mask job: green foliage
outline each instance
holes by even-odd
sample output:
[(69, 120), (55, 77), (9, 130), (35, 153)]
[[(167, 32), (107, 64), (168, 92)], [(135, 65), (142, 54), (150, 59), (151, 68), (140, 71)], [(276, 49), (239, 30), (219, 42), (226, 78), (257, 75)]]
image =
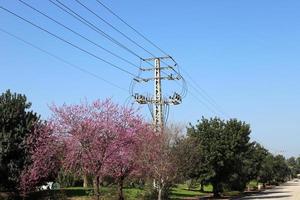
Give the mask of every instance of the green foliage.
[(76, 179), (75, 175), (64, 171), (65, 170), (61, 169), (56, 180), (60, 185), (62, 187), (70, 187), (75, 186)]
[[(157, 199), (158, 197), (158, 191), (155, 187), (154, 189), (153, 186), (150, 182), (146, 184), (144, 189), (145, 191), (145, 193), (143, 197), (144, 200), (150, 200)], [(172, 190), (171, 190), (172, 188), (170, 184), (166, 184), (163, 188), (160, 189), (162, 189), (161, 198), (161, 199), (166, 200), (170, 199), (170, 197)]]
[(215, 196), (218, 196), (221, 191), (222, 193), (225, 185), (230, 188), (238, 189), (240, 190), (244, 189), (248, 181), (248, 176), (245, 176), (246, 172), (244, 170), (247, 163), (251, 156), (251, 149), (254, 144), (249, 142), (250, 138), (250, 126), (243, 122), (233, 119), (228, 121), (224, 121), (218, 118), (208, 119), (202, 118), (196, 126), (192, 126), (188, 128), (188, 136), (198, 138), (202, 153), (201, 166), (206, 168), (206, 178), (213, 186), (213, 192)]
[(200, 179), (200, 177), (204, 177), (203, 178), (207, 177), (207, 176), (209, 172), (207, 167), (203, 166), (204, 162), (204, 157), (201, 148), (200, 141), (198, 138), (194, 137), (188, 137), (184, 138), (181, 138), (174, 147), (174, 153), (177, 165), (177, 168), (180, 175), (183, 180), (190, 179)]
[(31, 108), (31, 103), (27, 102), (26, 96), (20, 94), (12, 93), (8, 90), (0, 96), (0, 190), (12, 190), (16, 191), (18, 186), (19, 181), (19, 177), (22, 170), (26, 161), (25, 139), (33, 130), (36, 122), (38, 122), (39, 118), (36, 113), (27, 110)]
[(267, 150), (257, 143), (249, 143), (250, 146), (249, 146), (248, 150), (243, 153), (241, 158), (240, 156), (237, 161), (241, 161), (240, 165), (234, 166), (233, 167), (234, 172), (233, 173), (226, 184), (230, 191), (231, 190), (240, 191), (242, 192), (245, 188), (247, 184), (249, 181), (257, 178), (259, 171), (263, 162), (263, 161), (267, 155)]
[(299, 175), (300, 173), (300, 157), (296, 159), (295, 157), (290, 157), (292, 158), (287, 159), (287, 163), (290, 169), (292, 178), (296, 178), (298, 173)]
[(278, 155), (274, 157), (273, 167), (274, 175), (274, 179), (276, 183), (281, 183), (285, 181), (290, 176), (291, 172), (288, 166), (284, 157), (285, 156), (279, 155)]
[(291, 172), (284, 157), (281, 155), (273, 156), (273, 155), (269, 153), (264, 160), (262, 164), (262, 166), (259, 173), (259, 181), (263, 183), (264, 184), (268, 183), (269, 184), (277, 184), (285, 181), (291, 174)]

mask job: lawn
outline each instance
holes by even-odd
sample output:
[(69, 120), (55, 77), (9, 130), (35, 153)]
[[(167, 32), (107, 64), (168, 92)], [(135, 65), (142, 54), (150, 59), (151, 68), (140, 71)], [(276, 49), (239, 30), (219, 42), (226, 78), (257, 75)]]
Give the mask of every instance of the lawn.
[[(92, 188), (74, 187), (67, 188), (62, 188), (58, 190), (42, 191), (36, 192), (31, 195), (29, 199), (31, 200), (44, 199), (50, 199), (47, 197), (51, 196), (54, 198), (73, 200), (88, 200), (92, 199), (91, 196), (93, 190)], [(171, 199), (177, 200), (178, 199), (182, 199), (188, 197), (197, 197), (207, 195), (207, 193), (211, 192), (212, 188), (211, 186), (206, 186), (204, 193), (199, 192), (200, 188), (198, 187), (192, 190), (188, 190), (187, 185), (183, 184), (179, 184), (171, 189)], [(134, 200), (141, 199), (145, 193), (144, 189), (132, 188), (124, 188), (124, 192), (126, 200)], [(103, 200), (108, 200), (117, 199), (117, 193), (115, 187), (102, 187), (101, 190)]]
[[(49, 199), (48, 197), (50, 196), (57, 199), (79, 200), (91, 200), (93, 188), (73, 187), (69, 187), (71, 188), (62, 188), (58, 190), (42, 191), (33, 193), (30, 197), (29, 199), (32, 200), (45, 199)], [(126, 200), (132, 200), (141, 199), (142, 196), (144, 192), (142, 189), (132, 188), (125, 188), (124, 191), (124, 195), (125, 193)], [(101, 190), (102, 199), (104, 200), (108, 200), (117, 199), (117, 195), (116, 188), (114, 187), (102, 187)]]
[[(91, 200), (93, 188), (73, 187), (68, 188), (63, 188), (58, 190), (42, 191), (36, 192), (31, 195), (29, 199), (31, 200), (50, 199), (55, 199), (78, 200)], [(186, 184), (178, 184), (172, 188), (170, 197), (174, 200), (178, 200), (187, 198), (198, 197), (211, 196), (212, 186), (208, 185), (204, 187), (204, 192), (200, 192), (200, 187), (198, 186), (194, 188), (189, 190)], [(132, 188), (125, 188), (124, 190), (125, 200), (135, 200), (142, 199), (145, 193), (144, 189)], [(102, 200), (110, 200), (117, 199), (117, 192), (116, 187), (112, 186), (113, 187), (101, 187)], [(229, 192), (224, 192), (223, 195), (228, 196), (233, 196), (240, 195), (240, 192), (231, 191)], [(256, 183), (254, 182), (250, 185), (255, 185)], [(49, 196), (54, 197), (49, 199)]]
[(212, 190), (212, 185), (204, 186), (204, 192), (200, 192), (200, 186), (197, 187), (190, 190), (188, 188), (186, 184), (179, 184), (175, 186), (177, 187), (173, 187), (171, 191), (171, 199), (181, 199), (189, 197), (195, 197), (204, 196), (211, 192)]

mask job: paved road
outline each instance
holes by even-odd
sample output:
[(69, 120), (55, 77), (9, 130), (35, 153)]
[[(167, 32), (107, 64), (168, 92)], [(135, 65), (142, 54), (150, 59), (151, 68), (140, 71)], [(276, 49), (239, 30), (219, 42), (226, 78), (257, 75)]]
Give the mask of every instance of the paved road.
[(253, 195), (242, 198), (240, 199), (245, 200), (253, 200), (257, 199), (258, 200), (262, 199), (273, 200), (300, 200), (300, 180), (292, 180), (294, 181), (290, 181), (280, 186), (278, 186), (272, 189), (263, 191), (263, 192)]

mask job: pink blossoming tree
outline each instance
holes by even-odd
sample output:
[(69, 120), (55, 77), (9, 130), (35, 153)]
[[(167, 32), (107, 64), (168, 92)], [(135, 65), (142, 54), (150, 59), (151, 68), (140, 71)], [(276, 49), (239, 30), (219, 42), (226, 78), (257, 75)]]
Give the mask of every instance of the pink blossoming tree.
[(59, 138), (54, 134), (53, 129), (53, 125), (49, 123), (42, 123), (36, 125), (34, 132), (27, 138), (26, 142), (27, 152), (29, 156), (26, 166), (21, 175), (20, 180), (20, 189), (24, 195), (31, 191), (35, 190), (37, 186), (41, 185), (48, 181), (53, 181), (56, 177), (59, 170), (61, 166), (61, 160), (63, 145)]
[(78, 105), (64, 105), (60, 107), (55, 106), (51, 107), (54, 114), (51, 120), (56, 124), (56, 132), (60, 133), (65, 143), (66, 148), (64, 154), (63, 165), (64, 169), (82, 176), (87, 174), (93, 177), (94, 191), (98, 199), (100, 195), (100, 186), (104, 176), (111, 176), (115, 177), (119, 184), (120, 199), (123, 199), (122, 189), (124, 179), (135, 171), (137, 171), (139, 167), (135, 161), (137, 156), (138, 148), (140, 144), (139, 136), (143, 134), (151, 134), (148, 126), (134, 109), (122, 107), (115, 104), (110, 100), (101, 101), (97, 100), (91, 104), (85, 103)]

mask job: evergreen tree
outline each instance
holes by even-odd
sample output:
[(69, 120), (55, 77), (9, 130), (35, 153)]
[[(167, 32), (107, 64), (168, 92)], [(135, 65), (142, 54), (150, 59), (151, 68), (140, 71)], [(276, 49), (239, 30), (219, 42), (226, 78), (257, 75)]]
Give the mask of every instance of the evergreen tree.
[(213, 185), (213, 190), (214, 196), (219, 196), (223, 189), (224, 185), (242, 190), (245, 186), (249, 176), (245, 176), (244, 168), (247, 166), (246, 159), (251, 157), (251, 148), (253, 144), (249, 142), (250, 138), (250, 126), (243, 122), (233, 119), (228, 121), (224, 121), (218, 118), (208, 119), (203, 118), (196, 126), (191, 126), (188, 130), (189, 137), (194, 137), (198, 138), (201, 144), (201, 150), (203, 158), (202, 161), (202, 166), (205, 166), (209, 175), (207, 178), (209, 182)]
[(39, 116), (35, 113), (29, 110), (32, 104), (28, 102), (26, 96), (21, 94), (11, 93), (9, 89), (5, 93), (1, 94), (0, 99), (0, 189), (3, 190), (17, 191), (18, 186), (19, 182), (20, 174), (24, 166), (26, 160), (26, 156), (25, 141), (27, 137), (34, 129), (35, 123), (39, 121)]

